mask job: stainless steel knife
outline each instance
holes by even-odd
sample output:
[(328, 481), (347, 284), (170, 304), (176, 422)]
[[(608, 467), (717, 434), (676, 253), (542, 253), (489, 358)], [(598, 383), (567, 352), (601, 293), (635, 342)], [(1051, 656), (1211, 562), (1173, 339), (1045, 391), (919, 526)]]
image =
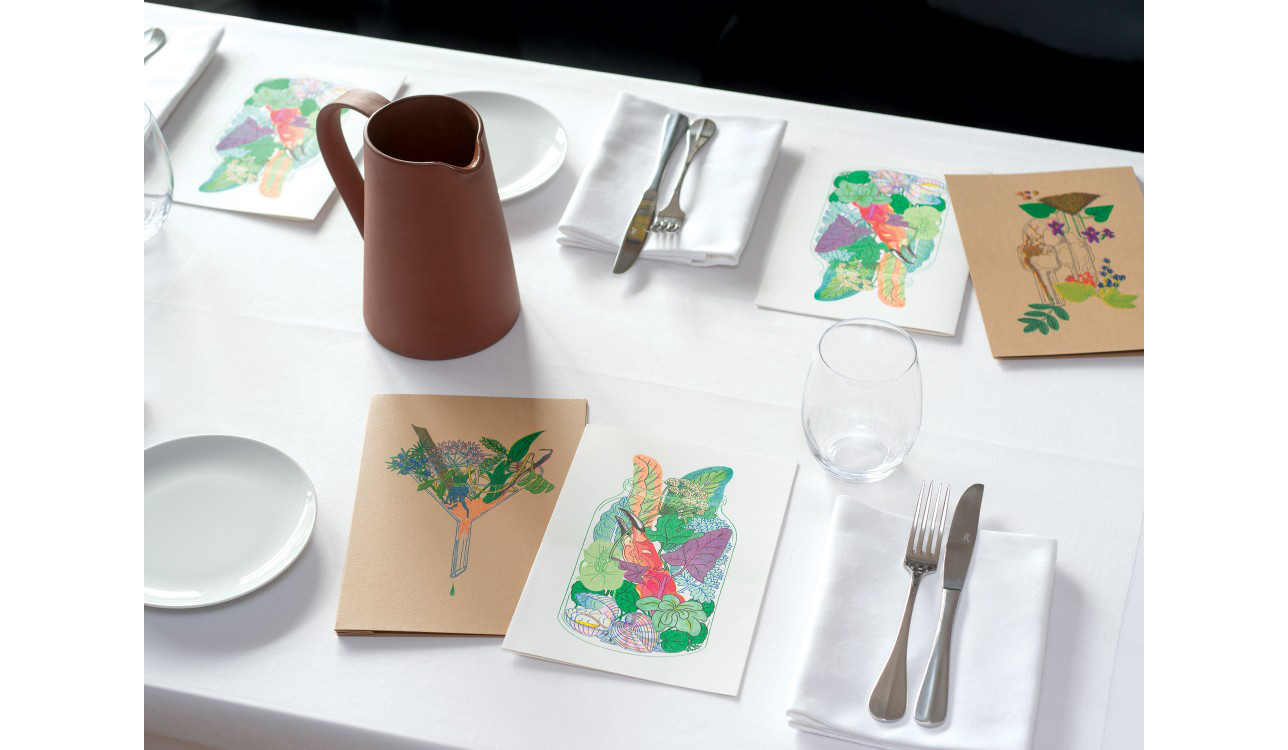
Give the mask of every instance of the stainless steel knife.
[(933, 650), (923, 680), (914, 716), (917, 723), (924, 726), (936, 726), (945, 721), (948, 703), (949, 669), (952, 634), (957, 606), (965, 581), (976, 540), (980, 510), (984, 488), (982, 484), (974, 484), (964, 492), (955, 509), (946, 546), (946, 559), (943, 571), (943, 602)]
[(638, 258), (648, 234), (656, 212), (659, 188), (667, 166), (677, 146), (689, 128), (689, 120), (684, 114), (673, 113), (668, 116), (663, 134), (660, 156), (653, 179), (636, 210), (617, 254), (613, 270), (613, 274), (621, 274), (630, 268)]

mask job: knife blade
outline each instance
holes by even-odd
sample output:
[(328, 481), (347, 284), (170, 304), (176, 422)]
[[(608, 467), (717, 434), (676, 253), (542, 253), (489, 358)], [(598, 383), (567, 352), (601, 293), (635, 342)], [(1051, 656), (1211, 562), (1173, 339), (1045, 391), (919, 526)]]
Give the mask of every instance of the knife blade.
[(950, 534), (946, 542), (946, 555), (943, 576), (943, 588), (961, 590), (964, 586), (965, 579), (974, 548), (984, 487), (980, 484), (974, 484), (966, 490), (957, 505), (950, 528)]
[(659, 159), (652, 182), (644, 193), (627, 230), (614, 262), (613, 273), (620, 274), (629, 269), (639, 257), (655, 215), (659, 189), (668, 164), (679, 143), (689, 128), (689, 121), (686, 115), (672, 112), (668, 117), (664, 128)]
[(943, 602), (933, 650), (925, 672), (914, 716), (917, 723), (924, 726), (937, 726), (945, 721), (948, 703), (949, 670), (953, 627), (957, 607), (977, 539), (979, 516), (984, 488), (982, 484), (974, 484), (964, 492), (955, 509), (948, 539), (943, 576)]

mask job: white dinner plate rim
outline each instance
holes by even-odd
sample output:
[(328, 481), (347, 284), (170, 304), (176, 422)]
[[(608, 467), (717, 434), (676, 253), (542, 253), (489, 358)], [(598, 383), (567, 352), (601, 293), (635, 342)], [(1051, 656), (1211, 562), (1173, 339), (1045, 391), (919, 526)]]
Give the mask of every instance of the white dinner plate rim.
[(267, 443), (240, 435), (217, 433), (186, 435), (146, 447), (144, 453), (175, 443), (213, 438), (239, 440), (280, 455), (296, 470), (307, 485), (309, 492), (306, 504), (306, 516), (301, 533), (293, 534), (291, 542), (293, 548), (281, 562), (258, 579), (243, 586), (237, 587), (232, 593), (178, 603), (151, 598), (145, 591), (144, 596), (144, 606), (166, 609), (190, 609), (217, 605), (242, 597), (261, 588), (277, 578), (295, 562), (307, 547), (316, 525), (317, 511), (317, 491), (312, 479), (299, 463), (287, 453)]
[[(519, 101), (537, 108), (549, 116), (556, 125), (556, 133), (562, 133), (563, 137), (558, 159), (542, 173), (533, 177), (534, 172), (529, 172), (524, 176), (530, 178), (522, 181), (523, 187), (507, 190), (498, 184), (499, 199), (503, 202), (528, 194), (550, 181), (563, 165), (569, 151), (566, 127), (556, 115), (547, 108), (530, 99), (503, 91), (480, 89), (470, 89), (451, 93), (446, 95), (468, 102), (465, 97), (475, 94), (505, 97)], [(557, 135), (555, 143), (560, 143)]]

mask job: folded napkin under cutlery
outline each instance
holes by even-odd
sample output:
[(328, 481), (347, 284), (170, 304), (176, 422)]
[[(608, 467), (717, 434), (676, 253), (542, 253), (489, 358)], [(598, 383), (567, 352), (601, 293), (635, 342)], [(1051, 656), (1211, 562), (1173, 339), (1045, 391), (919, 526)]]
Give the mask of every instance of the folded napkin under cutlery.
[(205, 69), (214, 55), (224, 33), (223, 27), (164, 27), (166, 41), (144, 65), (144, 99), (159, 124), (164, 124), (181, 98)]
[[(688, 217), (682, 229), (676, 233), (650, 232), (640, 257), (694, 266), (737, 265), (751, 232), (786, 129), (786, 121), (730, 114), (691, 114), (691, 119), (707, 116), (719, 123), (720, 132), (696, 158), (685, 180), (683, 205)], [(623, 93), (619, 95), (598, 148), (579, 180), (559, 225), (559, 244), (615, 254), (657, 164), (659, 132), (671, 110), (660, 104)], [(681, 172), (682, 159), (673, 159), (658, 195), (669, 196)]]
[[(853, 497), (837, 497), (823, 561), (823, 581), (788, 717), (789, 726), (881, 750), (1029, 750), (1033, 741), (1055, 568), (1056, 541), (1045, 537), (980, 530), (955, 623), (947, 721), (933, 729), (916, 724), (910, 709), (899, 722), (882, 723), (869, 714), (868, 698), (894, 643), (908, 586), (907, 572), (901, 567), (910, 519), (875, 509)], [(914, 612), (908, 648), (909, 690), (920, 684), (933, 646), (940, 592), (937, 574), (924, 580)]]

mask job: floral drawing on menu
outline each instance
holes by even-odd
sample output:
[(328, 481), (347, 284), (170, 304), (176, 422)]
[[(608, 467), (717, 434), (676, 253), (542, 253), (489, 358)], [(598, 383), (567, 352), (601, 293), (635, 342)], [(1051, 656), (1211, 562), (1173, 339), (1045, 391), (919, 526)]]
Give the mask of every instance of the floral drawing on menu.
[(552, 491), (555, 485), (543, 477), (543, 466), (554, 453), (550, 448), (533, 449), (534, 444), (543, 431), (534, 432), (518, 439), (508, 447), (498, 440), (484, 436), (477, 441), (451, 440), (435, 442), (425, 428), (412, 425), (418, 440), (413, 447), (402, 450), (388, 461), (388, 470), (415, 480), (418, 492), (424, 492), (456, 521), (450, 577), (455, 578), (466, 572), (473, 524), (482, 516), (521, 492), (537, 495)]
[(823, 267), (821, 281), (813, 296), (819, 301), (837, 301), (862, 293), (875, 294), (886, 306), (905, 308), (914, 276), (932, 266), (948, 203), (947, 185), (941, 180), (906, 172), (890, 170), (857, 171), (837, 173), (813, 239), (813, 253)]
[(347, 87), (310, 78), (278, 78), (260, 81), (230, 120), (212, 148), (218, 162), (209, 178), (198, 189), (203, 192), (219, 192), (256, 184), (260, 194), (269, 198), (280, 197), (292, 173), (317, 159), (321, 151), (316, 138), (316, 123), (319, 110), (346, 91)]
[(571, 635), (595, 645), (635, 655), (670, 656), (693, 652), (705, 647), (728, 571), (736, 540), (735, 529), (722, 513), (726, 489), (734, 475), (732, 469), (720, 466), (705, 467), (676, 478), (664, 478), (662, 466), (653, 458), (643, 454), (633, 456), (631, 477), (623, 481), (620, 492), (597, 506), (557, 616), (561, 624)]
[(1115, 232), (1107, 224), (1114, 205), (1091, 205), (1102, 196), (1092, 193), (1076, 192), (1040, 197), (1037, 191), (1024, 190), (1016, 193), (1023, 201), (1017, 206), (1029, 217), (1022, 228), (1021, 242), (1017, 249), (1019, 265), (1030, 274), (1035, 284), (1037, 300), (1016, 320), (1023, 325), (1023, 332), (1047, 335), (1060, 329), (1061, 323), (1071, 321), (1068, 303), (1079, 304), (1094, 298), (1111, 308), (1123, 310), (1134, 309), (1139, 295), (1121, 292), (1121, 286), (1128, 276), (1115, 271), (1106, 246), (1115, 239)]

